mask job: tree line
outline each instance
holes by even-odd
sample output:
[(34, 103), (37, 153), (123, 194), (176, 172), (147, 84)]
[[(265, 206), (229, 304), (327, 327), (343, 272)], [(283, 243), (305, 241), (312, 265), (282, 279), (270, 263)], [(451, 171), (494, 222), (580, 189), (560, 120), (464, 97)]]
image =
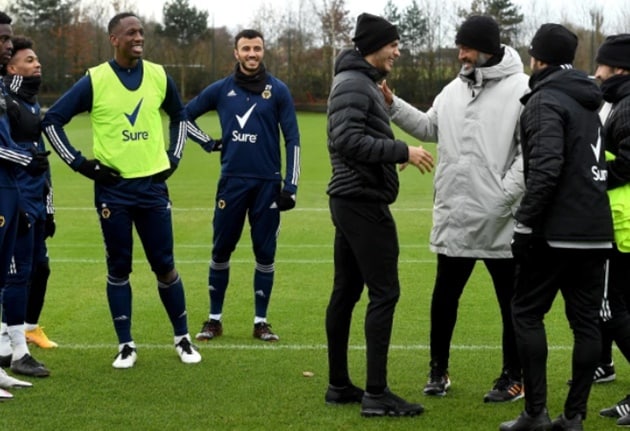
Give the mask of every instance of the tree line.
[[(83, 75), (87, 68), (112, 58), (112, 50), (106, 30), (107, 23), (113, 14), (122, 11), (134, 11), (143, 21), (145, 28), (145, 58), (164, 65), (177, 84), (184, 100), (192, 98), (210, 83), (231, 73), (234, 67), (233, 38), (237, 31), (219, 23), (208, 22), (208, 12), (190, 5), (189, 0), (168, 0), (164, 5), (162, 23), (146, 16), (129, 0), (98, 0), (82, 6), (79, 0), (14, 0), (8, 10), (13, 18), (14, 32), (32, 38), (43, 69), (43, 81), (40, 100), (43, 106), (51, 103)], [(527, 66), (527, 45), (537, 23), (526, 20), (522, 11), (509, 0), (472, 0), (468, 8), (459, 7), (455, 9), (447, 2), (440, 0), (410, 0), (407, 6), (399, 8), (392, 0), (388, 0), (381, 14), (399, 27), (402, 54), (388, 80), (398, 94), (418, 106), (427, 107), (445, 84), (456, 76), (459, 69), (454, 38), (458, 23), (471, 14), (490, 14), (497, 20), (502, 30), (502, 41), (518, 49)], [(268, 70), (288, 84), (298, 107), (324, 109), (332, 79), (334, 59), (340, 50), (350, 46), (356, 17), (351, 16), (344, 0), (298, 0), (279, 12), (262, 1), (247, 27), (259, 29), (265, 36), (265, 64)], [(593, 71), (594, 50), (603, 40), (603, 12), (594, 5), (587, 12), (591, 19), (581, 25), (568, 22), (562, 22), (579, 35), (580, 45), (575, 64), (580, 69)]]

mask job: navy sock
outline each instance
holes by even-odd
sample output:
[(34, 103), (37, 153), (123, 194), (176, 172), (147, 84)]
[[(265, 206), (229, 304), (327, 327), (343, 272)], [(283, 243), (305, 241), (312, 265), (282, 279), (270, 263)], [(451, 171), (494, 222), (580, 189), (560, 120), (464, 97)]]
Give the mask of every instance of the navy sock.
[(129, 278), (123, 279), (107, 276), (107, 295), (110, 311), (117, 336), (120, 344), (126, 343), (132, 341), (131, 330), (132, 306), (132, 293)]

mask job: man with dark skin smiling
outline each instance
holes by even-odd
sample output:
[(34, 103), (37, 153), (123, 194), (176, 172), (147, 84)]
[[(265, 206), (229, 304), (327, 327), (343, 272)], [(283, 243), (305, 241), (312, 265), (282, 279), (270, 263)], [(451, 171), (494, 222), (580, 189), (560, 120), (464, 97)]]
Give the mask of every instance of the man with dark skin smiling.
[[(173, 81), (161, 66), (142, 59), (144, 44), (144, 29), (137, 15), (124, 12), (113, 17), (108, 26), (110, 42), (114, 49), (114, 59), (92, 68), (52, 106), (43, 120), (44, 132), (56, 151), (69, 166), (94, 181), (95, 203), (105, 243), (107, 259), (107, 294), (112, 318), (119, 342), (118, 352), (112, 365), (119, 369), (134, 367), (137, 358), (136, 345), (131, 335), (132, 293), (129, 278), (132, 268), (132, 226), (136, 228), (152, 270), (156, 275), (159, 295), (173, 327), (175, 348), (182, 362), (188, 364), (201, 362), (201, 356), (191, 342), (188, 331), (184, 287), (174, 264), (171, 206), (165, 181), (174, 172), (182, 155), (187, 129), (185, 110)], [(63, 128), (76, 114), (90, 111), (93, 133), (93, 159), (88, 159), (70, 144)], [(170, 116), (170, 144), (166, 152), (162, 128), (160, 108)]]

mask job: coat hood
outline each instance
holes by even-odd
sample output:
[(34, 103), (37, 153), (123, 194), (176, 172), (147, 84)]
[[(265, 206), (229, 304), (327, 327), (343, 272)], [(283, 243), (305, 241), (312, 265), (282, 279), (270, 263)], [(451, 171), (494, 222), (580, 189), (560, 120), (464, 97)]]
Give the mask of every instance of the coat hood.
[(541, 90), (556, 90), (569, 96), (575, 100), (582, 106), (591, 111), (595, 111), (600, 107), (602, 100), (602, 94), (597, 84), (582, 71), (553, 66), (548, 66), (547, 68), (533, 74), (530, 79), (531, 92), (525, 95), (521, 100), (524, 105), (528, 99)]

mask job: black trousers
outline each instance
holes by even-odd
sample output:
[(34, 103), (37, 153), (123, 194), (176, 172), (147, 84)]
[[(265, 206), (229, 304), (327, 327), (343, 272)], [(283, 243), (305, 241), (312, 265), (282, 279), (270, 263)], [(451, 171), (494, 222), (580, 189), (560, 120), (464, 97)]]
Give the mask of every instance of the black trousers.
[(607, 268), (608, 274), (604, 297), (600, 314), (602, 321), (602, 353), (600, 363), (612, 363), (611, 345), (614, 340), (626, 360), (630, 361), (630, 312), (628, 308), (630, 297), (630, 253), (623, 253), (615, 248), (610, 255)]
[(603, 294), (604, 285), (606, 250), (580, 250), (551, 248), (544, 244), (536, 244), (529, 259), (518, 264), (515, 294), (513, 301), (513, 315), (517, 344), (522, 364), (525, 390), (525, 408), (528, 413), (537, 414), (546, 407), (547, 395), (546, 365), (548, 349), (544, 324), (544, 316), (549, 311), (558, 292), (561, 292), (565, 302), (565, 313), (573, 333), (572, 374), (572, 382), (565, 402), (564, 413), (569, 419), (579, 414), (586, 418), (587, 402), (593, 379), (593, 374), (599, 359), (601, 348), (601, 338), (599, 322), (599, 311)]
[[(448, 370), (450, 347), (457, 318), (457, 313), (460, 297), (478, 258), (450, 257), (438, 253), (437, 260), (437, 271), (431, 306), (431, 334), (430, 338), (431, 356), (431, 367), (437, 368), (442, 374)], [(520, 379), (521, 371), (512, 322), (511, 305), (514, 289), (514, 273), (515, 269), (514, 260), (510, 259), (482, 259), (493, 281), (496, 296), (500, 307), (503, 326), (502, 337), (503, 359), (503, 368), (515, 379)]]
[(387, 385), (387, 362), (394, 312), (400, 293), (398, 274), (399, 245), (395, 223), (387, 204), (354, 201), (337, 198), (331, 198), (329, 203), (335, 231), (334, 250), (334, 282), (332, 292), (326, 313), (326, 330), (328, 343), (329, 381), (333, 385), (342, 386), (350, 382), (347, 355), (350, 329), (353, 310), (362, 293), (365, 284), (367, 288), (369, 300), (366, 312), (364, 329), (366, 345), (367, 367), (366, 391), (380, 393)]

